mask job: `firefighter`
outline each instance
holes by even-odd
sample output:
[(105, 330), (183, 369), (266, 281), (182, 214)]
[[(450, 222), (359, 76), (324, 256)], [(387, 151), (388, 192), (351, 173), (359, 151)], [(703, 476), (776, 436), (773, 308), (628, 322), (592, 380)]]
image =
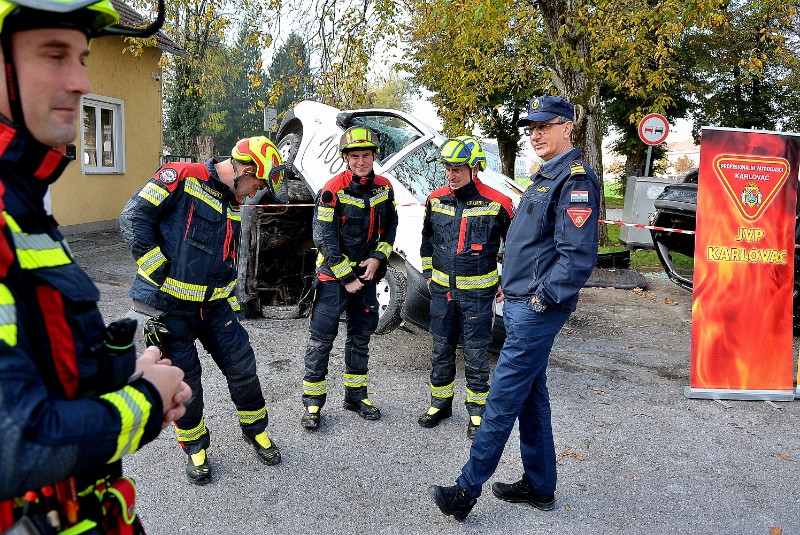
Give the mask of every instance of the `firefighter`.
[[(136, 325), (132, 320), (120, 320), (106, 327), (97, 306), (100, 292), (76, 262), (54, 219), (45, 210), (43, 201), (49, 185), (59, 178), (70, 159), (53, 149), (74, 141), (82, 96), (90, 92), (86, 69), (89, 39), (113, 32), (138, 33), (115, 25), (120, 17), (109, 0), (20, 0), (13, 3), (0, 0), (0, 38), (4, 68), (0, 78), (0, 350), (0, 532), (29, 533), (133, 533), (142, 531), (135, 513), (135, 488), (131, 479), (122, 477), (121, 459), (153, 440), (166, 425), (180, 417), (191, 394), (180, 369), (160, 359), (158, 348), (150, 347), (137, 360), (133, 341)], [(158, 23), (137, 35), (150, 35), (160, 27)]]
[(418, 424), (430, 429), (452, 415), (456, 368), (456, 345), (462, 340), (466, 380), (466, 406), (469, 417), (467, 436), (472, 441), (480, 425), (489, 389), (489, 367), (487, 352), (491, 340), (495, 297), (500, 292), (498, 284), (497, 255), (514, 214), (511, 199), (482, 183), (478, 177), (478, 171), (485, 169), (486, 161), (485, 153), (475, 138), (464, 136), (448, 140), (442, 147), (439, 158), (444, 165), (447, 185), (431, 193), (427, 199), (420, 251), (423, 269), (431, 294), (430, 310), (432, 345), (430, 382), (431, 404), (427, 411), (419, 416)]
[(310, 335), (305, 354), (305, 375), (303, 381), (303, 402), (306, 409), (300, 423), (307, 429), (316, 429), (320, 426), (321, 409), (326, 402), (328, 361), (338, 329), (339, 317), (346, 311), (346, 336), (344, 354), (344, 409), (356, 412), (365, 420), (378, 420), (382, 412), (368, 399), (368, 347), (371, 336), (378, 326), (378, 304), (375, 284), (384, 276), (393, 246), (398, 221), (392, 185), (385, 177), (375, 174), (373, 168), (378, 149), (375, 134), (366, 127), (356, 126), (345, 131), (340, 140), (339, 151), (346, 164), (346, 170), (330, 179), (316, 197), (312, 236), (319, 250), (310, 325)]
[(204, 163), (177, 162), (163, 165), (127, 203), (119, 217), (122, 234), (139, 268), (130, 292), (135, 310), (152, 316), (146, 325), (146, 340), (159, 345), (168, 357), (183, 370), (194, 395), (186, 405), (186, 415), (175, 422), (177, 439), (187, 456), (186, 475), (190, 483), (201, 485), (208, 483), (213, 475), (206, 450), (210, 444), (210, 434), (203, 416), (204, 403), (200, 361), (195, 343), (198, 339), (225, 376), (244, 439), (254, 448), (258, 458), (263, 464), (274, 465), (281, 461), (280, 450), (267, 434), (268, 415), (256, 369), (256, 359), (248, 335), (237, 316), (240, 308), (234, 293), (237, 278), (236, 255), (241, 223), (240, 203), (266, 188), (273, 197), (282, 180), (283, 166), (277, 147), (263, 135), (240, 140), (231, 151), (231, 158), (220, 162), (213, 158)]

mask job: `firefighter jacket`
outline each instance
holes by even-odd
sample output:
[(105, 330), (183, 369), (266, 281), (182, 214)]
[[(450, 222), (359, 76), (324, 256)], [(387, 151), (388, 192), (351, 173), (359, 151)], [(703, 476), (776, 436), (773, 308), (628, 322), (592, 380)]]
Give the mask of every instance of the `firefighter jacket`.
[(0, 501), (76, 476), (79, 491), (101, 478), (119, 476), (121, 459), (155, 438), (161, 430), (163, 408), (159, 392), (144, 378), (128, 382), (135, 366), (135, 348), (132, 344), (115, 352), (103, 343), (107, 330), (97, 306), (100, 292), (76, 262), (54, 219), (45, 212), (43, 200), (49, 185), (59, 177), (70, 159), (36, 141), (26, 132), (0, 122), (0, 427)]
[(389, 180), (380, 175), (358, 178), (348, 169), (329, 180), (317, 195), (313, 225), (313, 239), (318, 248), (317, 271), (321, 279), (338, 280), (345, 285), (355, 280), (362, 269), (357, 265), (369, 258), (387, 261), (391, 254), (398, 222), (393, 189)]
[(438, 292), (464, 291), (476, 297), (494, 296), (498, 282), (497, 257), (501, 242), (505, 237), (514, 214), (511, 199), (477, 180), (473, 180), (455, 191), (446, 186), (431, 193), (427, 198), (420, 251), (423, 269), (423, 277), (431, 279), (431, 291)]
[(598, 251), (598, 217), (600, 202), (600, 186), (596, 174), (580, 158), (580, 149), (574, 148), (544, 164), (533, 178), (533, 182), (524, 193), (519, 203), (516, 216), (509, 230), (503, 258), (503, 291), (508, 299), (526, 299), (534, 296), (548, 307), (570, 312), (575, 310), (579, 291), (588, 279), (595, 265)]
[(137, 274), (130, 292), (131, 297), (163, 312), (174, 313), (194, 313), (207, 303), (226, 299), (237, 312), (239, 307), (233, 293), (237, 279), (236, 255), (241, 223), (240, 207), (228, 186), (221, 182), (214, 168), (216, 161), (212, 159), (204, 164), (177, 162), (163, 165), (129, 201), (123, 209), (119, 220), (122, 234), (138, 266)]

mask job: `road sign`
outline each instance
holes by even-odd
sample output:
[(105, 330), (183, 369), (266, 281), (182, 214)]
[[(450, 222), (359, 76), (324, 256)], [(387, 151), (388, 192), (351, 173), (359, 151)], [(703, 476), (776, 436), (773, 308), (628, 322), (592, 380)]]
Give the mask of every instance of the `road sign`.
[(653, 113), (647, 115), (640, 121), (638, 129), (640, 139), (647, 145), (659, 145), (665, 141), (669, 132), (669, 124), (666, 118), (662, 115)]
[(276, 126), (277, 113), (275, 108), (264, 108), (264, 130), (269, 131)]

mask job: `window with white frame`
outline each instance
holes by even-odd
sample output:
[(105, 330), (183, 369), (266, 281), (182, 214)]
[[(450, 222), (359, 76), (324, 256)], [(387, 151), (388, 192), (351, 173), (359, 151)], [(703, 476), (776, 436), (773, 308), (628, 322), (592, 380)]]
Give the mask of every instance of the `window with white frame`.
[(84, 173), (124, 173), (124, 101), (117, 99), (92, 94), (82, 97), (82, 126), (81, 130), (82, 138), (81, 162)]

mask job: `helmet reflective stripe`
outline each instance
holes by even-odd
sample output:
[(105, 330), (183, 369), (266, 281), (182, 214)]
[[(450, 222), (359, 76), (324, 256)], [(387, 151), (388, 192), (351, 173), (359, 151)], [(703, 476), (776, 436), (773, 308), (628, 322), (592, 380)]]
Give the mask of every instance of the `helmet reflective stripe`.
[(469, 147), (471, 155), (469, 165), (472, 168), (478, 167), (480, 171), (486, 170), (486, 155), (477, 139), (467, 135), (454, 138), (462, 141)]
[[(71, 14), (80, 16), (79, 20), (66, 16), (62, 19), (64, 26), (74, 27), (78, 26), (85, 27), (89, 33), (93, 34), (107, 27), (118, 23), (120, 19), (119, 13), (115, 9), (109, 0), (21, 0), (12, 3), (4, 0), (0, 0), (0, 32), (7, 17), (15, 11), (18, 7), (29, 10), (35, 10), (47, 13), (53, 13), (54, 17), (36, 18), (29, 18), (24, 22), (27, 29), (52, 27), (59, 24), (56, 14), (65, 15)], [(24, 10), (20, 15), (24, 17)]]
[(235, 160), (247, 164), (254, 164), (256, 168), (255, 174), (256, 178), (265, 181), (272, 190), (273, 194), (278, 191), (282, 182), (284, 165), (280, 154), (276, 146), (266, 136), (257, 136), (240, 140), (231, 151), (231, 157)]
[(445, 164), (456, 167), (470, 164), (471, 152), (469, 148), (462, 140), (456, 139), (448, 139), (442, 147), (440, 152), (439, 161)]
[(355, 126), (346, 130), (341, 137), (339, 147), (341, 156), (346, 151), (360, 149), (371, 149), (377, 152), (378, 148), (375, 140), (375, 136), (371, 130), (365, 127)]

